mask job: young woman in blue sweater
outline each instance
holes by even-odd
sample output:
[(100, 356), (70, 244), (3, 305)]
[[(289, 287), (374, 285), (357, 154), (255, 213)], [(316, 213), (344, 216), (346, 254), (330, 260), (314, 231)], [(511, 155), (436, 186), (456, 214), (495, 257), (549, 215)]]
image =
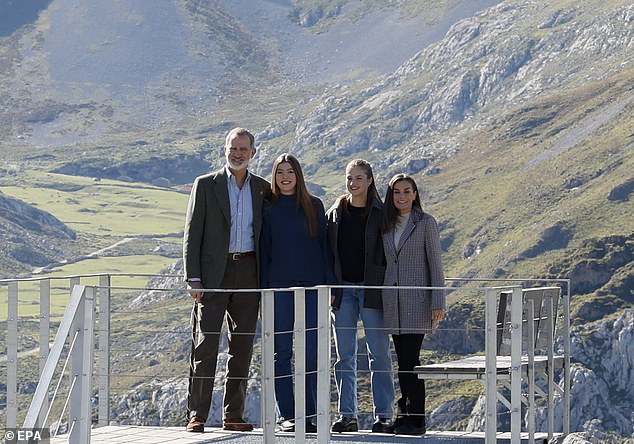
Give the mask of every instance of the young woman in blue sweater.
[[(335, 282), (332, 254), (326, 238), (326, 221), (323, 202), (308, 192), (299, 161), (293, 155), (286, 153), (279, 156), (274, 162), (272, 172), (272, 199), (264, 205), (260, 244), (261, 288), (283, 288), (297, 286), (308, 287)], [(274, 315), (275, 333), (274, 349), (275, 381), (275, 390), (280, 430), (285, 431), (295, 431), (295, 412), (292, 373), (294, 314), (294, 293), (290, 291), (277, 291), (275, 295)], [(305, 292), (306, 338), (306, 432), (316, 432), (316, 426), (313, 420), (316, 413), (317, 323), (317, 291), (311, 290)]]

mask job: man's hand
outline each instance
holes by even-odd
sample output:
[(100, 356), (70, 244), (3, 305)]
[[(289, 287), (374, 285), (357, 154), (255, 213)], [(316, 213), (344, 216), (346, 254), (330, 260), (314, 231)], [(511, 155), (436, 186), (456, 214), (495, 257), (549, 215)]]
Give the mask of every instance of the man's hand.
[(191, 297), (199, 304), (204, 293), (204, 292), (197, 290), (200, 290), (204, 288), (201, 281), (192, 281), (192, 282), (188, 282), (188, 291)]

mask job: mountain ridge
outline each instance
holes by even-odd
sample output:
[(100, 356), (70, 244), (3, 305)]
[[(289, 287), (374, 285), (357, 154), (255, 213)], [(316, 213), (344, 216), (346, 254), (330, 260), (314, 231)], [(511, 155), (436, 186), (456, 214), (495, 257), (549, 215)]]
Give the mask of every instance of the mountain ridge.
[[(296, 58), (297, 70), (282, 63), (293, 43), (301, 50), (303, 41), (274, 41), (275, 36), (293, 37), (285, 28), (258, 34), (258, 27), (295, 21), (293, 32), (306, 32), (305, 41), (346, 39), (347, 54), (366, 35), (354, 32), (383, 14), (394, 18), (411, 13), (417, 2), (337, 1), (331, 10), (320, 0), (267, 2), (253, 11), (269, 15), (250, 30), (248, 17), (236, 17), (248, 0), (201, 2), (175, 0), (171, 4), (192, 37), (185, 52), (200, 64), (208, 56), (222, 66), (208, 80), (186, 72), (195, 62), (148, 81), (144, 94), (119, 99), (107, 92), (111, 83), (86, 82), (90, 94), (64, 97), (62, 84), (45, 65), (46, 32), (56, 14), (83, 20), (84, 14), (62, 6), (78, 4), (73, 0), (56, 0), (40, 20), (0, 40), (0, 100), (0, 139), (4, 165), (0, 185), (12, 185), (20, 180), (20, 168), (123, 179), (149, 183), (164, 177), (163, 186), (188, 182), (201, 170), (219, 167), (224, 133), (235, 125), (254, 127), (259, 150), (252, 169), (267, 177), (273, 160), (281, 151), (293, 151), (301, 159), (311, 186), (323, 190), (322, 199), (327, 204), (343, 191), (342, 169), (349, 159), (362, 156), (373, 163), (380, 192), (391, 175), (402, 170), (418, 180), (424, 208), (438, 218), (448, 276), (543, 277), (572, 277), (572, 304), (576, 346), (588, 351), (613, 319), (625, 316), (634, 303), (633, 211), (634, 131), (634, 5), (625, 1), (549, 2), (530, 0), (506, 0), (454, 23), (440, 40), (429, 42), (391, 71), (377, 72), (376, 66), (347, 67), (342, 77), (332, 75), (333, 67), (302, 78), (303, 73), (331, 55), (305, 51), (312, 64)], [(590, 391), (592, 378), (603, 378), (620, 409), (632, 408), (620, 389), (612, 386), (610, 373), (584, 358), (583, 364), (593, 374), (574, 371), (588, 383), (575, 388), (576, 397)], [(589, 421), (596, 410), (579, 407), (579, 426), (601, 437), (613, 419), (603, 425)], [(121, 16), (135, 33), (152, 21), (120, 2)], [(452, 299), (452, 310), (477, 312), (477, 306)], [(412, 13), (414, 23), (428, 23), (423, 10)], [(429, 346), (442, 351), (448, 344), (432, 340)], [(383, 33), (371, 36), (397, 46)], [(456, 8), (465, 2), (443, 2), (443, 6)], [(620, 432), (627, 436), (627, 423), (618, 422)], [(368, 5), (367, 13), (357, 13), (359, 5)], [(93, 55), (108, 50), (96, 44)], [(577, 398), (578, 406), (585, 406), (587, 398)], [(454, 327), (465, 320), (456, 314)], [(291, 15), (271, 17), (273, 12)], [(330, 81), (321, 83), (323, 72)]]

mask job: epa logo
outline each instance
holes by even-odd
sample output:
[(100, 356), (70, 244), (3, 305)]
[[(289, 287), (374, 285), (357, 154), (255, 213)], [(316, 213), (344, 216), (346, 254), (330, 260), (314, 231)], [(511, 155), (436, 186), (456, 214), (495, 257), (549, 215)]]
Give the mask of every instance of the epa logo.
[(49, 433), (48, 429), (7, 429), (4, 435), (4, 442), (7, 444), (36, 444), (49, 443)]

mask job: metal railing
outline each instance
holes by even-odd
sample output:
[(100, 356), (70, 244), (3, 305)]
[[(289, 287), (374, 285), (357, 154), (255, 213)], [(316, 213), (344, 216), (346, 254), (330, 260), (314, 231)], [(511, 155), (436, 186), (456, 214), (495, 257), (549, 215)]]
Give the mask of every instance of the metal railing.
[[(275, 432), (276, 428), (274, 386), (275, 381), (274, 360), (274, 289), (269, 289), (262, 292), (261, 306), (262, 332), (262, 359), (263, 363), (262, 376), (263, 385), (261, 406), (262, 410), (263, 436), (264, 444), (275, 443)], [(304, 399), (306, 367), (306, 341), (305, 306), (304, 302), (305, 288), (292, 288), (294, 295), (295, 324), (293, 333), (294, 345), (294, 381), (296, 442), (302, 444), (306, 442), (306, 416)], [(317, 387), (330, 387), (330, 327), (329, 316), (330, 292), (328, 287), (317, 287), (318, 294), (317, 299), (317, 348), (316, 352), (318, 357), (327, 357), (327, 359), (317, 359)], [(317, 423), (317, 443), (322, 444), (330, 443), (330, 390), (318, 390), (317, 395), (316, 411)]]
[[(8, 287), (7, 346), (7, 391), (6, 422), (7, 428), (16, 428), (18, 415), (17, 390), (18, 335), (18, 304), (19, 284), (23, 281), (38, 281), (40, 286), (39, 348), (40, 380), (25, 418), (24, 427), (29, 428), (51, 424), (51, 400), (49, 394), (55, 370), (63, 357), (70, 363), (70, 389), (64, 404), (69, 406), (69, 443), (90, 443), (91, 422), (101, 426), (110, 424), (111, 375), (111, 298), (113, 290), (142, 290), (138, 288), (118, 287), (112, 285), (113, 277), (131, 275), (91, 275), (65, 277), (0, 281)], [(329, 308), (331, 288), (346, 286), (312, 287), (318, 291), (318, 317), (317, 420), (317, 443), (330, 443), (331, 405), (331, 338)], [(261, 290), (261, 378), (262, 384), (261, 409), (264, 443), (275, 443), (275, 413), (273, 348), (274, 328), (273, 322), (274, 294), (277, 289)], [(305, 348), (304, 300), (301, 296), (306, 288), (292, 288), (296, 295), (294, 336), (295, 346), (295, 367), (294, 374), (295, 394), (296, 442), (302, 443), (306, 440), (304, 398)], [(72, 290), (71, 297), (52, 346), (49, 352), (50, 306), (50, 282), (55, 279), (67, 279)], [(570, 368), (569, 308), (570, 298), (569, 280), (536, 280), (561, 284), (566, 287), (563, 293), (564, 351), (565, 358), (564, 373), (568, 375)], [(570, 390), (569, 377), (565, 375), (562, 400), (564, 413), (563, 418), (565, 435), (569, 432)], [(472, 279), (446, 279), (451, 284), (490, 282), (511, 282), (506, 288), (511, 290), (524, 280)], [(466, 290), (484, 293), (492, 287), (479, 285), (468, 287), (457, 286), (443, 287), (450, 292)], [(98, 395), (97, 417), (91, 419), (92, 411), (86, 408), (94, 392)], [(177, 291), (185, 294), (185, 288), (146, 288), (146, 291)], [(93, 354), (97, 355), (96, 388), (93, 388)], [(97, 285), (81, 285), (82, 278), (97, 278)], [(487, 442), (494, 442), (496, 433), (487, 429)], [(489, 398), (488, 412), (497, 401), (494, 396)], [(485, 328), (490, 328), (491, 319), (487, 318)], [(361, 287), (379, 289), (388, 287)], [(65, 350), (64, 343), (71, 342)], [(513, 400), (515, 408), (519, 401)], [(63, 407), (61, 417), (66, 413)], [(433, 287), (415, 287), (429, 289)]]
[[(66, 340), (71, 339), (67, 357), (64, 363), (64, 370), (70, 361), (70, 389), (64, 403), (61, 416), (63, 416), (68, 405), (71, 420), (69, 434), (69, 442), (84, 443), (90, 443), (91, 417), (91, 409), (84, 408), (90, 405), (90, 400), (92, 393), (93, 337), (94, 321), (94, 302), (95, 288), (75, 285), (72, 291), (70, 300), (42, 372), (34, 395), (22, 427), (28, 430), (35, 429), (38, 423), (44, 425), (49, 423), (50, 408), (46, 408), (48, 404), (49, 389), (53, 381), (56, 368), (62, 357)], [(52, 396), (55, 400), (64, 374), (62, 369)], [(52, 434), (56, 436), (60, 426)]]
[[(512, 439), (519, 440), (521, 419), (521, 406), (523, 402), (529, 405), (527, 424), (529, 440), (532, 441), (535, 434), (535, 391), (540, 392), (541, 396), (547, 399), (547, 423), (548, 441), (554, 437), (555, 412), (553, 388), (561, 397), (561, 433), (564, 437), (570, 433), (571, 389), (570, 371), (571, 367), (571, 321), (570, 317), (571, 287), (571, 279), (551, 279), (453, 278), (447, 278), (448, 282), (486, 282), (516, 284), (517, 286), (511, 290), (511, 356), (512, 364), (510, 389), (514, 394), (510, 407), (510, 414), (514, 417), (512, 421)], [(528, 362), (528, 401), (521, 392), (523, 379), (521, 374), (522, 320), (521, 288), (552, 286), (560, 287), (560, 299), (554, 302), (558, 307), (554, 307), (555, 319), (549, 319), (550, 324), (549, 339), (551, 347), (548, 364), (547, 385), (548, 389), (546, 393), (535, 386), (535, 377), (534, 362)], [(505, 402), (497, 393), (495, 372), (496, 366), (497, 319), (496, 307), (500, 286), (494, 290), (488, 287), (485, 294), (485, 352), (487, 364), (487, 374), (485, 389), (487, 417), (495, 417), (495, 409), (498, 401)], [(563, 361), (562, 366), (562, 389), (554, 383), (555, 368), (552, 358), (554, 351), (554, 327), (558, 317), (557, 313), (562, 314), (558, 334), (561, 339)], [(496, 420), (486, 422), (486, 442), (491, 442), (496, 431)], [(527, 322), (528, 338), (533, 337), (534, 327), (532, 322)], [(529, 346), (529, 361), (534, 360), (534, 348)], [(487, 392), (497, 394), (494, 396), (486, 396)]]
[[(37, 283), (39, 288), (39, 331), (38, 346), (34, 351), (38, 353), (40, 383), (33, 398), (39, 405), (36, 412), (31, 410), (27, 414), (23, 427), (33, 428), (36, 424), (41, 427), (46, 423), (51, 424), (51, 408), (49, 396), (43, 394), (44, 381), (51, 382), (59, 360), (65, 355), (66, 364), (70, 361), (71, 381), (81, 379), (80, 383), (91, 377), (93, 372), (88, 372), (85, 360), (89, 360), (91, 370), (95, 343), (93, 336), (95, 325), (95, 312), (97, 304), (100, 308), (97, 320), (99, 327), (99, 339), (97, 349), (97, 355), (99, 362), (99, 410), (98, 425), (108, 425), (109, 395), (109, 371), (110, 349), (109, 333), (110, 275), (87, 275), (77, 276), (34, 278), (0, 281), (7, 285), (7, 374), (6, 429), (18, 428), (18, 358), (19, 290), (21, 284)], [(71, 294), (52, 346), (50, 342), (51, 315), (51, 283), (58, 281), (67, 282)], [(69, 398), (70, 408), (71, 424), (76, 424), (81, 415), (74, 415), (77, 401), (71, 403)], [(98, 279), (98, 286), (80, 286), (81, 279), (91, 277)], [(72, 333), (70, 344), (66, 345), (66, 341)], [(90, 411), (87, 422), (90, 430)]]

